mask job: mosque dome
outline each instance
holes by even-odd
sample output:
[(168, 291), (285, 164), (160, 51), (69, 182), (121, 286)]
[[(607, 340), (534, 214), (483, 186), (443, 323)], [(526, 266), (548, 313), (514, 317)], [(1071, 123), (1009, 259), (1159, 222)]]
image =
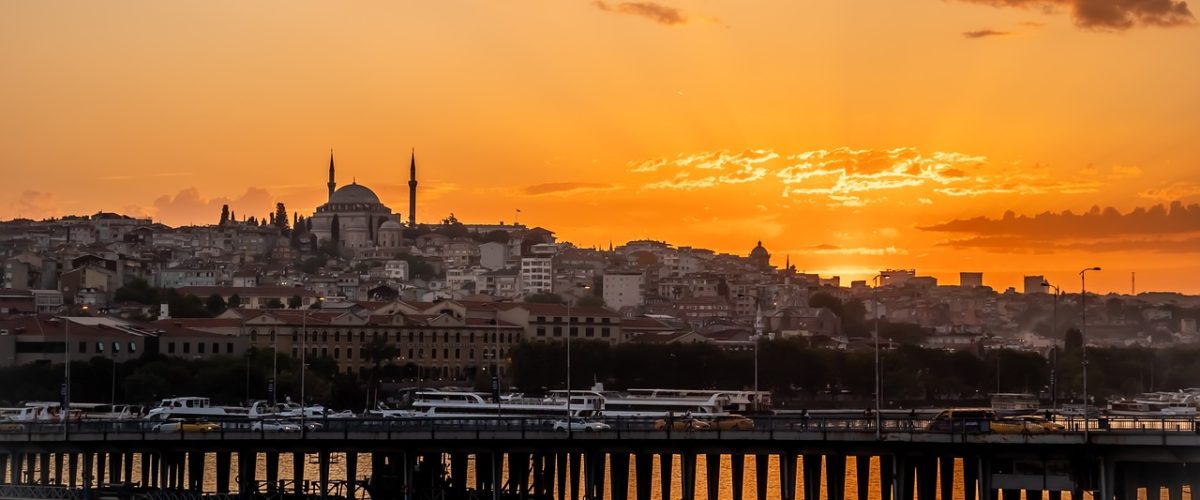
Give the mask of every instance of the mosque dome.
[(769, 257), (769, 253), (763, 246), (761, 241), (759, 241), (756, 247), (751, 250), (750, 255), (752, 257)]
[(390, 219), (380, 225), (379, 230), (403, 230), (403, 228), (397, 221)]
[(370, 189), (364, 186), (353, 183), (337, 189), (329, 198), (329, 203), (340, 204), (381, 204), (380, 200), (376, 194)]

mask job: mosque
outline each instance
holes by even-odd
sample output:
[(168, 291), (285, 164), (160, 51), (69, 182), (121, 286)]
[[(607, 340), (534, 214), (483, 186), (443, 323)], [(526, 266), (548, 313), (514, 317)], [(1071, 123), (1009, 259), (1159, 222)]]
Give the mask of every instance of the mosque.
[[(367, 249), (399, 249), (403, 243), (401, 216), (382, 203), (377, 195), (369, 188), (356, 182), (336, 188), (334, 159), (331, 151), (328, 174), (328, 201), (317, 208), (311, 219), (313, 233), (321, 243), (332, 241), (341, 248), (357, 251)], [(409, 226), (416, 226), (416, 182), (415, 150), (410, 160), (409, 201)]]

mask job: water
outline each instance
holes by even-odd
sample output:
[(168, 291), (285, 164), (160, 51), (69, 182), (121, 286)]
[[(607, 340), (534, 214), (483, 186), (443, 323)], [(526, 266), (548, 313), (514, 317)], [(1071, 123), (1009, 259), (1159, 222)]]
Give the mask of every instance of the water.
[[(697, 458), (695, 494), (697, 500), (735, 500), (732, 493), (732, 467), (728, 456), (721, 456), (721, 477), (717, 492), (708, 492), (706, 457), (700, 454)], [(780, 481), (777, 455), (770, 455), (768, 465), (766, 500), (780, 499)], [(755, 470), (757, 465), (755, 457), (751, 455), (745, 458), (744, 499), (756, 500), (757, 486)], [(858, 493), (856, 458), (849, 458), (846, 463), (845, 488), (845, 500), (860, 500)], [(204, 489), (209, 492), (216, 491), (216, 454), (208, 453), (205, 458), (206, 466)], [(871, 471), (868, 500), (880, 500), (879, 467), (878, 458), (872, 458), (869, 464)], [(346, 480), (346, 463), (345, 454), (331, 454), (330, 479), (335, 480)], [(682, 481), (680, 473), (681, 456), (675, 455), (671, 481), (672, 499), (682, 498)], [(280, 453), (278, 478), (290, 482), (295, 465), (291, 453)], [(955, 460), (953, 490), (954, 499), (964, 499), (963, 460)], [(651, 492), (653, 500), (664, 500), (661, 494), (659, 461), (656, 455), (654, 459)], [(358, 458), (357, 479), (364, 480), (371, 474), (371, 458), (369, 453), (361, 453)], [(627, 486), (629, 499), (636, 499), (636, 456), (630, 459), (629, 481)], [(313, 460), (302, 464), (306, 480), (313, 481), (319, 477), (319, 466)], [(797, 498), (803, 498), (804, 482), (802, 471), (803, 461), (802, 457), (798, 459), (796, 488)], [(266, 480), (265, 454), (259, 454), (257, 460), (256, 480)], [(231, 488), (236, 491), (236, 472), (238, 468), (238, 458), (234, 453), (231, 465)], [(139, 482), (141, 475), (140, 454), (134, 454), (133, 479)], [(473, 457), (468, 464), (466, 485), (475, 484)], [(823, 474), (821, 500), (828, 500), (828, 478)], [(609, 483), (605, 484), (604, 500), (612, 499)], [(9, 469), (0, 473), (6, 484), (10, 479)], [(1140, 490), (1138, 496), (1139, 500), (1147, 500), (1146, 491)], [(1185, 488), (1183, 498), (1191, 500), (1191, 492)], [(1063, 500), (1073, 500), (1069, 492), (1062, 495)], [(360, 489), (358, 495), (365, 498), (367, 493)], [(1084, 494), (1084, 500), (1091, 500), (1091, 494)], [(507, 467), (503, 467), (503, 473), (507, 477)], [(35, 467), (34, 478), (40, 476)], [(951, 500), (942, 498), (939, 493), (937, 500)], [(82, 482), (81, 472), (76, 479)], [(1043, 500), (1048, 500), (1048, 495), (1043, 495)], [(1162, 499), (1167, 497), (1164, 490)], [(55, 466), (51, 460), (51, 470)]]

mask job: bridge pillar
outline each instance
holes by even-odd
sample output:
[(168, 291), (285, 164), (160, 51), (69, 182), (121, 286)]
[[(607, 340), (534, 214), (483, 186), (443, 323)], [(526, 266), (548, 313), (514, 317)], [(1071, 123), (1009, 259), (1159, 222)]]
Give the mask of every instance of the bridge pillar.
[[(215, 471), (216, 493), (221, 494), (228, 494), (230, 491), (230, 471), (232, 459), (230, 452), (218, 451), (215, 455)], [(271, 470), (271, 465), (268, 459), (267, 467), (268, 475)], [(273, 490), (273, 486), (268, 482), (268, 491)]]
[(579, 453), (569, 452), (570, 464), (570, 500), (580, 500), (580, 484), (582, 471), (583, 455)]
[[(54, 473), (53, 484), (60, 486), (63, 484), (63, 477), (64, 457), (62, 453), (54, 453)], [(0, 466), (0, 470), (3, 470), (3, 466)]]
[(528, 479), (528, 460), (523, 463), (518, 463), (521, 458), (521, 454), (509, 452), (506, 457), (507, 463), (507, 483), (509, 493), (516, 495), (524, 495), (524, 489), (522, 477)]
[[(239, 474), (238, 482), (239, 486), (239, 492), (242, 498), (250, 498), (256, 491), (256, 452), (249, 450), (238, 450)], [(296, 468), (303, 469), (303, 462)]]
[(919, 500), (936, 500), (939, 485), (938, 476), (938, 457), (923, 457), (917, 460), (918, 480)]
[(690, 451), (684, 451), (681, 455), (681, 480), (682, 500), (695, 500), (696, 464), (696, 455)]
[(319, 484), (318, 486), (320, 494), (322, 498), (327, 498), (329, 493), (330, 471), (330, 455), (329, 451), (323, 449), (318, 452), (318, 464)]
[(608, 469), (606, 460), (607, 454), (600, 452), (593, 454), (594, 459), (590, 463), (593, 467), (595, 471), (594, 483), (593, 484), (595, 489), (592, 498), (596, 500), (603, 500), (606, 483), (606, 474)]
[(893, 461), (894, 475), (893, 479), (894, 489), (894, 495), (897, 500), (913, 500), (914, 487), (913, 472), (913, 464), (909, 458), (902, 456), (894, 456)]
[(813, 453), (803, 455), (802, 460), (803, 488), (804, 500), (820, 500), (822, 463), (822, 456), (818, 454)]
[(570, 473), (568, 465), (568, 454), (564, 452), (558, 452), (554, 454), (557, 463), (556, 472), (557, 487), (556, 494), (553, 498), (560, 500), (567, 500), (568, 488), (568, 476)]
[(711, 500), (716, 500), (719, 496), (721, 473), (721, 454), (717, 453), (710, 453), (706, 455), (706, 488), (707, 498)]
[(744, 500), (744, 469), (745, 455), (740, 453), (734, 453), (730, 455), (732, 477), (731, 478), (732, 500)]
[(868, 500), (870, 497), (870, 480), (871, 476), (870, 463), (870, 456), (860, 455), (855, 457), (856, 484), (857, 500)]
[[(964, 457), (963, 462), (963, 480), (964, 500), (978, 500), (977, 492), (979, 477), (979, 467), (978, 460), (971, 457)], [(1062, 500), (1052, 498), (1049, 500)]]
[(42, 485), (50, 485), (51, 461), (51, 457), (50, 453), (42, 453), (38, 456), (40, 461), (39, 468), (39, 480)]
[[(452, 481), (452, 488), (456, 495), (461, 496), (465, 495), (467, 485), (466, 482), (468, 463), (468, 456), (463, 453), (453, 453), (450, 458), (451, 467), (450, 468), (450, 477)], [(350, 474), (348, 466), (347, 471), (347, 479), (354, 477)]]
[[(845, 500), (846, 468), (847, 461), (845, 455), (826, 455), (825, 460), (827, 496), (829, 500)], [(819, 499), (819, 488), (817, 492)]]
[(304, 475), (306, 463), (305, 454), (302, 452), (292, 452), (293, 486), (293, 493), (299, 495), (304, 492)]
[(769, 478), (769, 455), (765, 454), (757, 454), (754, 459), (755, 475), (756, 482), (755, 486), (756, 492), (756, 500), (766, 500), (767, 496), (767, 489)]
[[(265, 466), (265, 483), (266, 491), (270, 493), (274, 493), (280, 490), (279, 479), (279, 452), (267, 451), (264, 456)], [(218, 488), (220, 488), (221, 478), (220, 473), (221, 469), (225, 471), (224, 481), (227, 489), (229, 481), (229, 472), (231, 465), (231, 454), (227, 452), (218, 452), (217, 457), (218, 483)]]
[(86, 452), (82, 454), (82, 483), (83, 497), (86, 499), (91, 498), (92, 458), (91, 453)]
[[(107, 458), (108, 454), (104, 452), (99, 452), (95, 454), (96, 458), (96, 465), (94, 470), (95, 476), (95, 485), (98, 487), (104, 484)], [(32, 463), (30, 463), (30, 468), (32, 471)]]
[(475, 482), (474, 487), (478, 491), (489, 490), (492, 483), (491, 479), (492, 475), (492, 454), (476, 453), (474, 455)]
[[(938, 469), (937, 473), (939, 478), (939, 491), (941, 500), (953, 500), (954, 492), (954, 480), (955, 458), (951, 456), (943, 456), (938, 458)], [(966, 486), (964, 483), (964, 491)]]
[[(635, 458), (636, 500), (651, 500), (653, 476), (653, 455), (646, 453), (638, 453)], [(735, 497), (735, 500), (741, 500)]]
[[(145, 453), (143, 456), (143, 475), (146, 476), (146, 485), (155, 488), (161, 487), (160, 476), (161, 465), (159, 462), (160, 453)], [(72, 463), (69, 469), (70, 475), (74, 477), (74, 465)], [(67, 458), (73, 462), (75, 456), (73, 454)]]
[(78, 467), (79, 455), (74, 453), (68, 454), (68, 487), (73, 490), (77, 488)]
[(628, 500), (630, 458), (630, 454), (623, 452), (612, 453), (610, 457), (611, 470), (610, 474), (611, 488), (610, 486), (612, 500)]
[(540, 453), (534, 453), (530, 455), (530, 465), (529, 469), (533, 478), (530, 481), (529, 494), (535, 496), (542, 494), (544, 487), (544, 475), (545, 471), (544, 464), (544, 454)]
[(205, 452), (190, 452), (187, 456), (188, 479), (187, 486), (188, 490), (199, 493), (203, 492), (205, 469)]
[(672, 487), (673, 483), (672, 479), (674, 466), (674, 453), (659, 453), (660, 481), (660, 494), (661, 500), (672, 500)]
[(12, 480), (8, 478), (8, 471), (10, 458), (10, 454), (0, 454), (0, 483), (5, 484), (13, 484)]
[(134, 482), (133, 477), (134, 462), (135, 454), (132, 452), (125, 452), (123, 461), (124, 471), (123, 473), (124, 477), (124, 481), (130, 483)]
[(545, 497), (553, 498), (555, 491), (556, 477), (557, 453), (543, 453), (541, 456), (541, 489), (536, 494)]
[(781, 500), (797, 500), (796, 493), (797, 469), (797, 454), (789, 452), (779, 453), (779, 461), (780, 493)]
[(892, 500), (895, 492), (895, 458), (891, 455), (879, 455), (880, 486), (880, 500)]
[[(357, 469), (358, 455), (356, 451), (345, 452), (346, 491), (346, 500), (356, 500), (357, 485), (356, 484), (358, 473)], [(464, 469), (463, 482), (465, 486), (466, 479)]]
[(123, 460), (124, 456), (123, 453), (116, 452), (111, 454), (109, 458), (109, 470), (108, 475), (110, 483), (117, 484), (122, 483)]

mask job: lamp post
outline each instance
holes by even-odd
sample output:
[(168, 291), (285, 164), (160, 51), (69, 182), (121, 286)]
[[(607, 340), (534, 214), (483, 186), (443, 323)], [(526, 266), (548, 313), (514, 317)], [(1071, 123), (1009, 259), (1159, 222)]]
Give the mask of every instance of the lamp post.
[[(565, 334), (566, 336), (565, 346), (566, 354), (566, 419), (566, 426), (569, 437), (572, 433), (571, 416), (572, 389), (571, 380), (571, 361), (572, 313), (571, 309), (574, 301), (568, 297), (566, 307), (567, 325)], [(573, 288), (591, 289), (589, 285), (576, 284)]]
[(875, 419), (876, 439), (881, 439), (881, 417), (880, 413), (881, 409), (881, 371), (879, 345), (879, 324), (880, 318), (879, 309), (881, 304), (879, 300), (878, 290), (882, 285), (883, 274), (881, 273), (872, 278), (877, 283), (873, 291), (874, 299), (874, 360), (875, 382)]
[(116, 365), (118, 360), (116, 359), (120, 349), (120, 345), (119, 341), (113, 341), (111, 344), (112, 366), (111, 381), (111, 387), (110, 412), (115, 410), (116, 377), (117, 371)]
[(1081, 317), (1081, 333), (1082, 347), (1081, 359), (1083, 378), (1083, 394), (1084, 404), (1083, 408), (1084, 420), (1084, 430), (1085, 442), (1089, 436), (1089, 421), (1088, 408), (1089, 404), (1088, 385), (1088, 371), (1086, 325), (1086, 273), (1089, 271), (1100, 271), (1101, 267), (1090, 267), (1082, 270), (1078, 273), (1081, 279), (1081, 293), (1080, 297)]
[(763, 321), (760, 297), (756, 294), (752, 295), (739, 294), (738, 297), (744, 298), (749, 297), (753, 298), (755, 302), (756, 314), (754, 325), (755, 333), (751, 338), (753, 342), (753, 388), (752, 405), (754, 411), (757, 412), (759, 408), (759, 343), (763, 335), (764, 326)]
[(1050, 333), (1053, 344), (1051, 352), (1051, 384), (1052, 410), (1057, 414), (1057, 343), (1057, 312), (1060, 289), (1047, 281), (1043, 281), (1042, 286), (1050, 288), (1054, 290), (1053, 302), (1052, 325), (1050, 329)]
[[(305, 377), (307, 369), (306, 359), (307, 325), (308, 307), (302, 309), (301, 356), (301, 386), (300, 390), (301, 422), (302, 429), (306, 428), (307, 409)], [(324, 301), (324, 297), (318, 297), (317, 302), (319, 305)]]

